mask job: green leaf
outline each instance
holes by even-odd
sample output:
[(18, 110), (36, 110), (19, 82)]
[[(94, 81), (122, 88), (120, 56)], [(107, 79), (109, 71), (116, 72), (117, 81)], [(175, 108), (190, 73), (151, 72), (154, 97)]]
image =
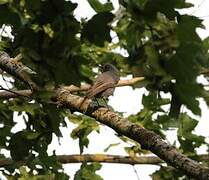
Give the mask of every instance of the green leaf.
[(147, 19), (147, 17), (151, 18), (151, 19), (156, 17), (157, 12), (160, 12), (166, 15), (168, 19), (173, 20), (178, 14), (176, 10), (175, 9), (187, 8), (192, 6), (192, 4), (184, 2), (186, 1), (184, 0), (166, 0), (168, 1), (160, 0), (147, 0), (144, 7), (144, 11)]
[(174, 19), (175, 15), (176, 17), (176, 12), (174, 8), (175, 8), (175, 1), (171, 0), (166, 1), (162, 0), (148, 0), (145, 5), (144, 10), (144, 11), (146, 15), (146, 17), (148, 17), (152, 19), (156, 17), (157, 12), (161, 12), (165, 14), (169, 19)]
[(159, 170), (155, 171), (151, 176), (153, 180), (169, 180), (184, 179), (186, 180), (185, 176), (186, 175), (181, 172), (181, 171), (174, 168), (170, 168), (166, 166), (161, 166)]
[(0, 0), (0, 5), (8, 3), (10, 0)]
[(5, 48), (6, 50), (6, 48), (8, 45), (8, 43), (4, 41), (0, 41), (0, 51), (3, 51)]
[(187, 82), (189, 83), (178, 83), (174, 86), (174, 90), (176, 91), (178, 97), (181, 101), (184, 104), (194, 113), (198, 115), (201, 115), (201, 110), (199, 106), (199, 102), (196, 98), (200, 96), (201, 96), (203, 90), (201, 86), (197, 84), (190, 82), (192, 83)]
[(157, 92), (151, 91), (150, 91), (149, 95), (145, 96), (147, 95), (143, 95), (142, 102), (142, 103), (144, 106), (146, 108), (153, 111), (157, 111), (164, 112), (164, 110), (160, 107), (163, 105), (165, 105), (169, 103), (171, 101), (168, 99), (164, 99), (159, 96)]
[(108, 147), (104, 149), (104, 152), (107, 152), (110, 148), (120, 145), (120, 143), (114, 143), (109, 145), (108, 146)]
[(188, 8), (193, 7), (195, 6), (191, 3), (185, 1), (187, 0), (176, 0), (176, 7), (177, 9)]
[(138, 113), (136, 115), (132, 115), (127, 118), (132, 122), (136, 123), (150, 130), (151, 130), (160, 135), (163, 137), (164, 137), (164, 135), (162, 131), (161, 132), (161, 128), (160, 124), (155, 121), (152, 116), (154, 116), (152, 115), (156, 113), (155, 112), (146, 108), (143, 109)]
[(30, 140), (34, 140), (38, 138), (40, 135), (40, 133), (38, 132), (30, 132), (30, 131), (25, 134), (26, 139)]
[(180, 126), (177, 133), (178, 135), (178, 139), (181, 145), (182, 150), (183, 148), (184, 153), (186, 153), (189, 155), (196, 155), (195, 148), (199, 147), (203, 144), (205, 143), (205, 138), (202, 136), (197, 135), (193, 133), (194, 130), (198, 123), (198, 121), (190, 117), (185, 113), (183, 114), (181, 114), (179, 119), (180, 121)]
[(41, 90), (37, 90), (34, 96), (38, 99), (41, 99), (41, 101), (50, 102), (51, 102), (52, 97), (56, 96), (55, 95), (55, 92), (51, 90), (47, 90), (43, 89)]
[(99, 0), (88, 0), (88, 2), (93, 9), (98, 13), (103, 12), (109, 12), (113, 10), (114, 9), (112, 3), (110, 2), (108, 2), (104, 4), (100, 3)]
[(139, 153), (142, 152), (141, 148), (138, 144), (137, 146), (125, 147), (124, 149), (129, 156), (133, 158), (136, 157), (137, 154), (141, 154)]
[(45, 170), (46, 168), (46, 170), (50, 168), (51, 169), (55, 172), (56, 172), (61, 169), (62, 169), (62, 167), (61, 163), (57, 161), (57, 157), (55, 155), (49, 156), (48, 156), (47, 152), (46, 154), (43, 154), (39, 156), (41, 162), (41, 166), (42, 165)]
[(159, 76), (166, 75), (166, 74), (165, 70), (161, 67), (160, 62), (160, 60), (158, 54), (154, 48), (150, 46), (146, 46), (145, 48), (145, 52), (147, 56), (147, 62), (149, 65), (151, 69), (156, 76)]
[(171, 118), (167, 115), (160, 115), (162, 116), (158, 116), (156, 121), (158, 124), (162, 124), (163, 129), (167, 130), (172, 128), (176, 128), (179, 127), (179, 121), (177, 119)]
[(9, 107), (9, 109), (13, 111), (22, 112), (24, 111), (33, 115), (34, 115), (35, 112), (38, 111), (38, 110), (40, 107), (38, 103), (34, 103), (20, 102), (17, 101), (12, 103), (11, 104)]
[[(24, 179), (27, 179), (29, 175), (27, 172), (26, 167), (22, 166), (19, 168), (20, 173), (22, 177), (21, 179), (22, 179), (26, 178)], [(23, 177), (24, 177), (24, 178), (23, 178)]]
[(12, 159), (16, 161), (24, 160), (29, 155), (29, 151), (32, 147), (34, 143), (32, 138), (32, 140), (31, 140), (26, 137), (29, 135), (29, 137), (31, 136), (27, 133), (32, 133), (30, 132), (24, 131), (20, 131), (13, 135), (10, 140), (9, 147)]
[(48, 124), (47, 124), (54, 133), (59, 137), (63, 136), (62, 135), (59, 128), (60, 127), (60, 123), (64, 120), (64, 117), (62, 117), (60, 111), (59, 112), (56, 106), (57, 105), (51, 104), (45, 104), (44, 103), (43, 108), (47, 114), (45, 117)]
[(8, 4), (2, 3), (4, 4), (0, 5), (0, 26), (4, 24), (6, 25), (10, 25), (15, 27), (16, 28), (20, 27), (21, 23), (20, 18), (17, 13), (13, 12), (7, 5)]
[(111, 28), (110, 27), (108, 24), (109, 23), (113, 20), (113, 16), (114, 17), (112, 13), (104, 12), (103, 13), (99, 13), (95, 15), (85, 24), (83, 29), (82, 32), (82, 39), (88, 40), (90, 42), (95, 44), (99, 46), (103, 46), (105, 41), (110, 42), (111, 42), (110, 31)]
[[(71, 132), (71, 137), (74, 139), (79, 139), (79, 145), (81, 154), (82, 153), (84, 148), (84, 147), (88, 147), (89, 142), (88, 137), (88, 136), (91, 132), (95, 130), (98, 131), (99, 129), (99, 124), (94, 120), (93, 119), (86, 116), (78, 116), (76, 117), (80, 120), (75, 123), (79, 123), (77, 127)], [(75, 117), (76, 116), (72, 117), (75, 118)], [(73, 120), (74, 122), (76, 121), (74, 120)]]
[(60, 173), (56, 173), (55, 175), (55, 179), (60, 180), (69, 180), (70, 178), (68, 175), (62, 172)]
[(196, 31), (196, 28), (204, 28), (203, 23), (202, 25), (202, 20), (194, 16), (184, 15), (182, 15), (179, 20), (179, 22), (176, 29), (178, 38), (180, 41), (185, 43), (192, 42), (194, 43), (195, 41), (199, 43), (201, 42), (201, 40)]
[(181, 123), (181, 128), (179, 128), (179, 135), (182, 136), (188, 133), (190, 133), (194, 130), (198, 123), (198, 121), (189, 117), (186, 113), (182, 114), (181, 115), (181, 119), (180, 117)]
[(206, 50), (208, 50), (209, 48), (209, 37), (206, 37), (203, 41), (203, 45)]
[(176, 82), (174, 85), (174, 90), (175, 94), (178, 98), (180, 101), (180, 103), (184, 104), (194, 113), (200, 115), (201, 113), (199, 106), (199, 102), (195, 99), (202, 96), (203, 90), (202, 86), (196, 82), (196, 77), (198, 76), (200, 63), (199, 62), (198, 56), (203, 53), (201, 51), (201, 47), (198, 43), (190, 42), (184, 42), (180, 45), (181, 46), (177, 48), (176, 53), (170, 60), (165, 63), (165, 66), (168, 73), (172, 75), (175, 80), (176, 78)]
[(7, 138), (12, 136), (11, 130), (16, 123), (13, 120), (13, 111), (12, 111), (8, 108), (8, 104), (10, 103), (3, 103), (1, 100), (0, 105), (0, 123), (2, 127), (0, 129), (0, 148), (6, 148), (7, 146), (6, 144), (8, 143), (8, 139)]
[(84, 163), (82, 164), (80, 170), (77, 171), (75, 175), (74, 180), (91, 180), (89, 179), (96, 180), (102, 180), (102, 177), (96, 174), (96, 171), (100, 170), (102, 166), (100, 163), (96, 162), (90, 164)]
[[(200, 45), (199, 45), (196, 43), (190, 42), (192, 43), (185, 42), (181, 44), (181, 45), (178, 49), (177, 47), (176, 53), (167, 63), (166, 61), (166, 66), (167, 72), (171, 74), (176, 80), (180, 82), (184, 82), (184, 83), (188, 81), (189, 82), (194, 81), (194, 78), (197, 76), (198, 72), (198, 64), (197, 57), (201, 52)], [(184, 75), (187, 74), (186, 76)]]

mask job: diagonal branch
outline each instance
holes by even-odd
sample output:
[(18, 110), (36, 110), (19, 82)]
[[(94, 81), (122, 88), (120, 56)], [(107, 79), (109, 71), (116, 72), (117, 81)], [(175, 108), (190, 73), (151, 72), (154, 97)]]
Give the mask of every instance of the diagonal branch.
[(105, 124), (113, 129), (118, 133), (126, 136), (140, 143), (142, 148), (149, 150), (155, 154), (167, 163), (172, 166), (183, 171), (189, 176), (197, 178), (204, 180), (209, 179), (209, 169), (201, 165), (195, 161), (189, 158), (182, 154), (173, 146), (169, 144), (158, 135), (153, 132), (146, 129), (137, 124), (131, 122), (127, 119), (121, 117), (116, 113), (111, 111), (106, 108), (99, 108), (92, 103), (90, 103), (89, 107), (83, 106), (79, 107), (83, 100), (81, 97), (74, 95), (62, 88), (57, 91), (57, 99), (60, 106), (84, 113), (94, 118), (101, 123)]
[(32, 89), (30, 90), (36, 89), (36, 85), (35, 84), (31, 79), (29, 75), (29, 74), (33, 74), (36, 73), (31, 70), (31, 69), (24, 65), (20, 62), (17, 62), (20, 60), (21, 56), (22, 55), (18, 55), (18, 56), (14, 58), (10, 58), (10, 57), (7, 53), (0, 51), (0, 69), (7, 72), (7, 73), (12, 75), (22, 81), (26, 84)]

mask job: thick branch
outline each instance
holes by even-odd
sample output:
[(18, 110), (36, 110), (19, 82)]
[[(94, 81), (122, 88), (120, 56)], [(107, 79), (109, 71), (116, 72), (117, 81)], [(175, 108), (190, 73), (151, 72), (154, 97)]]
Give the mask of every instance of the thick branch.
[[(6, 99), (18, 97), (18, 94), (24, 96), (28, 96), (28, 97), (32, 95), (32, 91), (30, 90), (21, 90), (17, 91), (13, 91), (14, 93), (6, 91), (4, 91), (0, 92), (0, 99)], [(118, 84), (116, 85), (117, 87), (126, 86), (130, 85), (130, 86), (135, 84), (137, 83), (143, 85), (144, 83), (144, 77), (135, 77), (135, 78), (128, 80), (120, 80)], [(65, 89), (71, 92), (86, 91), (90, 88), (91, 85), (87, 84), (83, 84), (85, 85), (81, 85), (81, 87), (74, 86), (74, 85), (62, 87)]]
[(0, 51), (0, 69), (1, 69), (9, 74), (10, 74), (19, 79), (29, 86), (31, 89), (35, 89), (36, 87), (35, 83), (30, 79), (29, 74), (35, 73), (33, 71), (21, 63), (22, 62), (17, 62), (20, 60), (21, 56), (19, 54), (18, 56), (14, 58), (10, 58), (10, 57), (7, 53)]
[[(58, 101), (60, 105), (73, 110), (74, 111), (78, 111), (90, 116), (94, 118), (98, 121), (110, 127), (115, 130), (118, 134), (124, 135), (140, 143), (142, 148), (149, 150), (155, 154), (163, 160), (170, 165), (183, 171), (189, 176), (194, 178), (203, 179), (201, 180), (209, 179), (209, 169), (199, 164), (195, 161), (189, 158), (177, 151), (175, 147), (169, 144), (158, 135), (153, 132), (143, 128), (137, 124), (131, 122), (127, 119), (122, 118), (116, 113), (111, 111), (106, 108), (99, 108), (93, 104), (90, 100), (80, 107), (83, 101), (83, 98), (73, 95), (68, 91), (61, 89), (57, 92), (58, 96)], [(87, 107), (85, 107), (89, 104), (88, 110)]]

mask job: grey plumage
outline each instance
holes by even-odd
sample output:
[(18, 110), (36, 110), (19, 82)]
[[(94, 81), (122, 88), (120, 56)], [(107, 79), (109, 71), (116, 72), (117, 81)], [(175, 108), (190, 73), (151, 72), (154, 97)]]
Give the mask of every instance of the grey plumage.
[(81, 107), (85, 101), (86, 99), (90, 99), (94, 97), (97, 98), (107, 98), (112, 95), (113, 95), (114, 89), (115, 91), (115, 86), (118, 82), (120, 78), (119, 77), (119, 72), (116, 67), (110, 64), (104, 64), (101, 68), (101, 72), (103, 72), (99, 75), (98, 75), (95, 81), (95, 82), (87, 92), (83, 102), (81, 103)]

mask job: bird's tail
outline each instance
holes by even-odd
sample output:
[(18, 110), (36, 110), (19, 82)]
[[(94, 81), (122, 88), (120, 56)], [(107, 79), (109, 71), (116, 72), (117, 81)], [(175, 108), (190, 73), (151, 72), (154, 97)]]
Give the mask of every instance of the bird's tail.
[[(79, 109), (83, 109), (85, 104), (86, 104), (86, 101), (90, 99), (88, 98), (86, 95), (80, 104)], [(88, 108), (86, 107), (85, 107), (86, 109)]]

